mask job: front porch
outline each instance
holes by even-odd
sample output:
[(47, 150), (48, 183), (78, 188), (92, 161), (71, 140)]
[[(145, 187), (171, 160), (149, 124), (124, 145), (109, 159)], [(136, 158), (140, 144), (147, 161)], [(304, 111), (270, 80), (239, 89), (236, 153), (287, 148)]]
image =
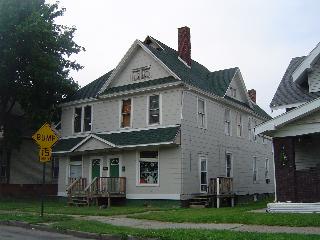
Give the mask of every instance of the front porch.
[(95, 177), (89, 184), (86, 178), (80, 178), (70, 178), (69, 181), (70, 183), (66, 190), (68, 199), (68, 204), (71, 205), (79, 205), (77, 206), (85, 205), (89, 206), (93, 204), (98, 205), (99, 200), (106, 200), (108, 207), (112, 206), (111, 205), (112, 199), (121, 199), (126, 198), (126, 177)]

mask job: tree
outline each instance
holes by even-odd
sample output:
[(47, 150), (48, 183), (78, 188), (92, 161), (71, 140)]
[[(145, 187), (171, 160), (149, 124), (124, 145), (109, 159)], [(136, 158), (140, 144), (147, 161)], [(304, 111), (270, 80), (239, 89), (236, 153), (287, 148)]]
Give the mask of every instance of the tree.
[(71, 70), (79, 70), (83, 67), (69, 57), (73, 54), (76, 54), (85, 49), (74, 42), (73, 39), (76, 28), (57, 24), (54, 19), (63, 15), (66, 9), (58, 7), (58, 3), (52, 4), (45, 3), (45, 0), (0, 0), (0, 128), (2, 128), (2, 136), (0, 146), (6, 154), (9, 161), (11, 152), (13, 148), (19, 146), (24, 129), (36, 129), (39, 125), (45, 121), (51, 121), (55, 119), (57, 105), (65, 98), (69, 95), (74, 93), (79, 87), (77, 83), (69, 76)]

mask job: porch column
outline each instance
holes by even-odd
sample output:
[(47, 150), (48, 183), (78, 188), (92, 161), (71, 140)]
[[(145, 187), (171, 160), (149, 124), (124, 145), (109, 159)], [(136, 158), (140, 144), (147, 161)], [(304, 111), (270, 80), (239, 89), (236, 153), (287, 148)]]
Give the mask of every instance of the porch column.
[(282, 138), (273, 138), (275, 169), (276, 186), (277, 200), (281, 202), (289, 201), (296, 202), (296, 193), (295, 170), (295, 156), (294, 137), (286, 137)]

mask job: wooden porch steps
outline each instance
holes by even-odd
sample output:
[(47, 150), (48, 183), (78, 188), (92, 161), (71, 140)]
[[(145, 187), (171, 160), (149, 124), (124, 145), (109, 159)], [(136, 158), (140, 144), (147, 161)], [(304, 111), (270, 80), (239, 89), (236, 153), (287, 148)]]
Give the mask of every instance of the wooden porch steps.
[(71, 196), (68, 201), (68, 205), (73, 206), (87, 206), (89, 205), (87, 197), (81, 196)]
[(189, 207), (192, 208), (201, 208), (210, 207), (212, 204), (210, 197), (206, 195), (198, 195), (200, 196), (196, 196), (191, 199), (189, 203)]

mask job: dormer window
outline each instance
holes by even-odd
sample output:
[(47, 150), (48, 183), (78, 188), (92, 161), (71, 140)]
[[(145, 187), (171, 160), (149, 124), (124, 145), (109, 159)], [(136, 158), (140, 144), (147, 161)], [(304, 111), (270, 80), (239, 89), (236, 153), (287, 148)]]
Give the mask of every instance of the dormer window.
[(132, 80), (134, 81), (145, 80), (150, 79), (151, 75), (150, 72), (151, 64), (150, 66), (146, 66), (139, 68), (133, 69), (132, 72)]
[(236, 98), (237, 94), (237, 92), (236, 88), (230, 87), (230, 93), (232, 97)]

